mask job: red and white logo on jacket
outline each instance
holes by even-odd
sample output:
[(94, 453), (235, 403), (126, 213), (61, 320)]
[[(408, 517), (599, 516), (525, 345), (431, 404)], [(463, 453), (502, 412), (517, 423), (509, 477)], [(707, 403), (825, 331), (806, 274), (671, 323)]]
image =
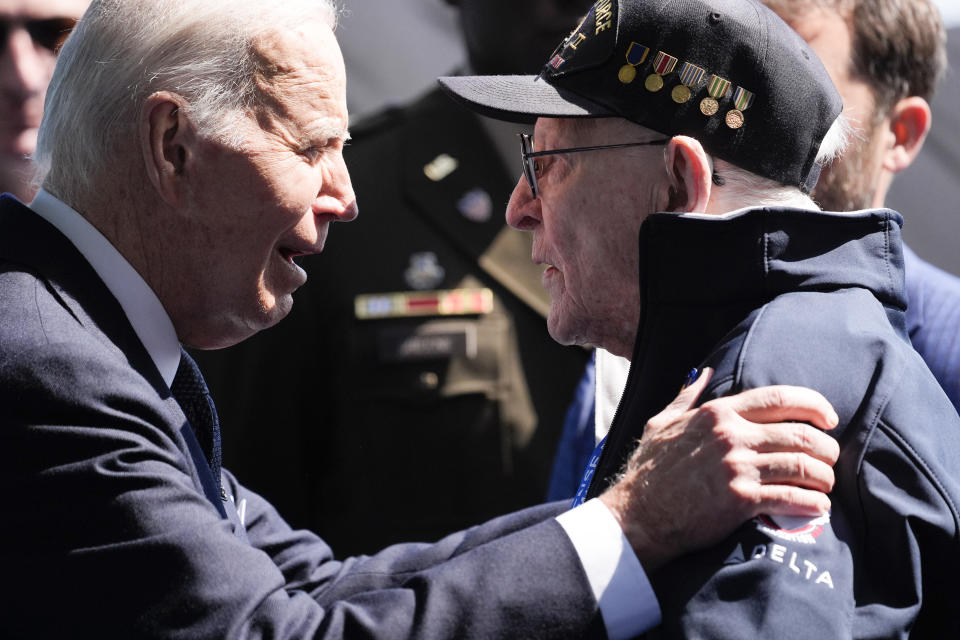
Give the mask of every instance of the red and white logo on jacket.
[(811, 545), (815, 544), (818, 537), (823, 533), (824, 529), (830, 522), (829, 513), (812, 519), (805, 517), (774, 516), (762, 515), (755, 518), (754, 522), (759, 530), (773, 537), (788, 541)]

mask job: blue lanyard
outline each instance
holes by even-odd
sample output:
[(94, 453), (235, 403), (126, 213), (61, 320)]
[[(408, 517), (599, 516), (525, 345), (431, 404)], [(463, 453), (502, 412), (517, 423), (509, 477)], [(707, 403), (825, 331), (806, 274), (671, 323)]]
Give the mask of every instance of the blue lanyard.
[[(596, 446), (585, 470), (576, 494), (571, 504), (571, 509), (576, 507), (583, 503), (592, 479), (596, 471), (607, 437), (606, 435)], [(699, 369), (693, 368), (689, 373), (681, 389), (681, 391), (693, 383), (699, 376)]]
[(606, 435), (596, 446), (585, 470), (576, 494), (571, 504), (571, 508), (575, 508), (584, 502), (589, 487), (596, 470), (603, 449), (607, 438)]

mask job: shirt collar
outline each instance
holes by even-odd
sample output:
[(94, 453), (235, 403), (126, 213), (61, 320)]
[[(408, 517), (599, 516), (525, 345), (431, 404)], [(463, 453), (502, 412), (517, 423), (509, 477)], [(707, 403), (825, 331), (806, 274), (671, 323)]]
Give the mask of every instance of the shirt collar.
[(180, 346), (173, 324), (155, 293), (139, 274), (110, 242), (93, 225), (77, 212), (51, 194), (41, 189), (29, 206), (33, 211), (53, 225), (70, 240), (88, 262), (120, 304), (130, 323), (168, 386), (172, 383), (180, 361)]

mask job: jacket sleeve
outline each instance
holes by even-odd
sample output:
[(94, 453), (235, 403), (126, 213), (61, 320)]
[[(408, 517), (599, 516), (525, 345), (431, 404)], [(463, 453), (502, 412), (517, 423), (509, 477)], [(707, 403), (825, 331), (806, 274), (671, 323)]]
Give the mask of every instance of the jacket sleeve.
[[(708, 549), (682, 557), (662, 567), (651, 579), (662, 610), (663, 623), (645, 636), (651, 638), (709, 638), (714, 639), (771, 638), (851, 638), (854, 607), (853, 560), (844, 514), (835, 504), (831, 514), (822, 518), (796, 519), (763, 516), (747, 522), (722, 542)], [(730, 381), (715, 380), (700, 401), (731, 393)]]
[[(663, 626), (647, 634), (651, 638), (759, 638), (956, 637), (960, 630), (956, 614), (957, 593), (955, 578), (960, 569), (960, 534), (956, 474), (946, 471), (955, 467), (960, 440), (956, 417), (945, 397), (934, 397), (923, 375), (909, 375), (899, 378), (898, 390), (910, 403), (891, 402), (869, 427), (858, 423), (859, 416), (847, 428), (855, 437), (843, 439), (830, 516), (806, 520), (764, 516), (750, 521), (721, 544), (667, 565), (652, 578), (663, 612)], [(925, 419), (941, 426), (941, 430), (905, 430), (901, 427)], [(924, 407), (926, 415), (918, 416), (916, 407)], [(721, 383), (717, 396), (728, 392)]]
[(10, 592), (0, 617), (5, 637), (193, 638), (377, 638), (602, 637), (603, 627), (590, 588), (570, 542), (548, 508), (526, 512), (451, 536), (434, 545), (399, 545), (374, 556), (337, 562), (324, 542), (310, 533), (291, 531), (267, 503), (227, 478), (238, 502), (247, 501), (247, 533), (237, 532), (202, 495), (169, 403), (113, 351), (92, 345), (48, 344), (4, 356), (0, 373), (0, 405), (5, 408), (0, 429), (0, 480), (9, 494), (0, 547)]
[(648, 634), (649, 638), (839, 638), (852, 638), (853, 609), (853, 561), (849, 546), (837, 531), (845, 526), (835, 510), (832, 516), (815, 519), (758, 518), (744, 525), (724, 542), (706, 551), (690, 555), (663, 568), (652, 579), (663, 613), (663, 625)]

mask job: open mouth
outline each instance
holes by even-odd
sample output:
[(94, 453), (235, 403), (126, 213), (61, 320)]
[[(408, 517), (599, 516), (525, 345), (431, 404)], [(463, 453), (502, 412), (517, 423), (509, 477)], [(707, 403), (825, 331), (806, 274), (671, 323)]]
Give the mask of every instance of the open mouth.
[(289, 248), (284, 247), (280, 247), (278, 251), (283, 259), (290, 264), (294, 264), (294, 258), (299, 256), (304, 255), (304, 252), (297, 251)]

